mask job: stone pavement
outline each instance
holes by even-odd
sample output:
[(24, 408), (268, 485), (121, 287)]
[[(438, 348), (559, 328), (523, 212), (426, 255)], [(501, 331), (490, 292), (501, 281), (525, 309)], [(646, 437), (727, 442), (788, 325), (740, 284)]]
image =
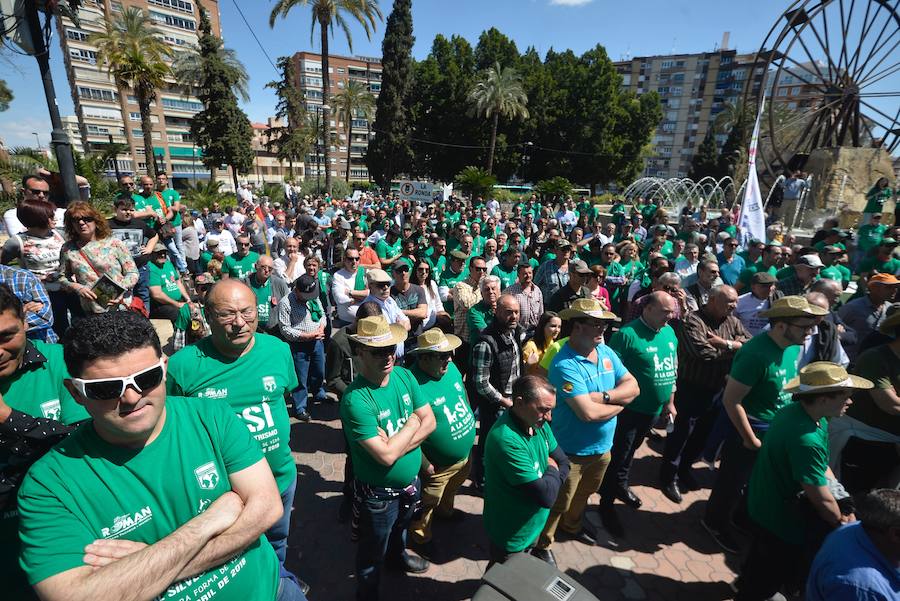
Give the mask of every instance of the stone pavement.
[[(636, 600), (665, 601), (714, 601), (732, 598), (728, 583), (734, 579), (737, 560), (723, 554), (699, 524), (709, 488), (686, 494), (681, 506), (672, 503), (655, 488), (661, 441), (652, 441), (637, 452), (631, 481), (644, 506), (636, 511), (617, 504), (628, 535), (617, 544), (605, 536), (595, 512), (589, 509), (586, 517), (597, 525), (601, 536), (596, 547), (573, 541), (555, 542), (553, 549), (560, 568), (588, 589), (600, 601)], [(355, 592), (354, 569), (355, 544), (350, 541), (350, 526), (337, 521), (344, 471), (343, 439), (336, 405), (325, 404), (311, 407), (313, 422), (293, 424), (291, 442), (299, 473), (287, 566), (312, 586), (310, 601), (352, 601)], [(419, 575), (386, 574), (382, 584), (382, 598), (392, 601), (460, 601), (472, 598), (487, 564), (487, 544), (481, 519), (483, 501), (466, 486), (462, 487), (455, 506), (466, 513), (462, 522), (435, 524), (435, 539), (440, 545), (440, 554), (426, 573)], [(696, 470), (698, 480), (707, 487), (712, 483), (713, 473), (701, 465)]]

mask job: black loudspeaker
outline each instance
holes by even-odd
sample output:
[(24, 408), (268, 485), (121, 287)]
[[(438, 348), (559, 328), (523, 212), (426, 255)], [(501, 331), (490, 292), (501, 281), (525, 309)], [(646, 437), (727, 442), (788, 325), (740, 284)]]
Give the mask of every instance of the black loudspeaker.
[(473, 597), (471, 601), (599, 601), (573, 579), (545, 562), (525, 553), (520, 553), (510, 557), (504, 564), (496, 564), (487, 571), (482, 579), (483, 583)]

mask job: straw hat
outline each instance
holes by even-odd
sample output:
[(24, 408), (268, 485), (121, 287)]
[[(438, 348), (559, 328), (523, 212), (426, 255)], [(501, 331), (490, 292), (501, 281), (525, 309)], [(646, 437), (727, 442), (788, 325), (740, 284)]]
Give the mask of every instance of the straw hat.
[(426, 331), (417, 337), (417, 347), (409, 353), (444, 353), (453, 351), (461, 346), (462, 342), (460, 338), (451, 334), (445, 334), (438, 328), (433, 328)]
[(787, 383), (785, 391), (792, 394), (819, 394), (848, 389), (873, 389), (874, 383), (858, 376), (848, 374), (845, 368), (837, 364), (824, 361), (810, 363), (801, 369), (798, 376)]
[(568, 308), (562, 310), (559, 314), (560, 318), (564, 320), (585, 317), (617, 322), (621, 320), (613, 313), (605, 309), (604, 305), (598, 300), (594, 298), (581, 298), (573, 301), (572, 305)]
[(900, 327), (900, 303), (893, 303), (886, 309), (884, 318), (878, 327), (880, 333), (890, 336), (894, 336), (898, 327)]
[(829, 311), (815, 305), (811, 305), (803, 296), (786, 296), (772, 302), (771, 307), (767, 310), (758, 313), (759, 316), (769, 318), (816, 317), (826, 315)]
[(363, 345), (378, 348), (392, 346), (406, 341), (407, 333), (404, 327), (399, 324), (389, 324), (383, 315), (362, 318), (357, 321), (355, 334), (348, 334), (349, 338)]

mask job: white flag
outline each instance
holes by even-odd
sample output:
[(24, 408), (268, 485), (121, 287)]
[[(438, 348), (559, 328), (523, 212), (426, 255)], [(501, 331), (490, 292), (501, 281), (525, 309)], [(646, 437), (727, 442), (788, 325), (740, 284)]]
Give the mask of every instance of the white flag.
[(748, 155), (748, 177), (742, 202), (738, 223), (740, 231), (740, 243), (745, 249), (749, 244), (749, 240), (754, 238), (766, 242), (765, 218), (756, 167), (756, 158), (760, 127), (765, 105), (765, 96), (761, 104), (756, 120), (750, 144)]

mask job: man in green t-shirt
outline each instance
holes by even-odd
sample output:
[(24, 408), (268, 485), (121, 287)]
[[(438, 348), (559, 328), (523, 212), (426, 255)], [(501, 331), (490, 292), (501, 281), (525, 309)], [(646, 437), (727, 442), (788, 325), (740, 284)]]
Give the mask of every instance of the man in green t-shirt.
[(181, 307), (186, 304), (191, 304), (188, 292), (169, 259), (166, 247), (157, 241), (148, 264), (149, 278), (148, 283), (151, 297), (150, 312), (150, 317), (154, 319), (166, 319), (173, 322), (177, 319)]
[(678, 369), (677, 356), (678, 339), (668, 322), (674, 318), (677, 306), (675, 298), (662, 290), (649, 294), (640, 317), (622, 327), (610, 340), (609, 347), (618, 354), (627, 370), (638, 382), (640, 393), (618, 414), (610, 462), (600, 490), (601, 499), (600, 512), (601, 518), (611, 533), (623, 531), (614, 507), (615, 500), (619, 499), (632, 508), (639, 508), (643, 503), (629, 488), (629, 473), (635, 452), (640, 447), (657, 417), (664, 411), (673, 420), (675, 416), (674, 395)]
[(410, 536), (427, 557), (434, 553), (431, 526), (434, 517), (452, 519), (459, 516), (459, 511), (454, 509), (455, 494), (469, 475), (470, 453), (475, 440), (475, 421), (459, 370), (451, 360), (454, 352), (463, 342), (452, 334), (446, 335), (437, 327), (420, 334), (417, 340), (417, 347), (410, 353), (416, 356), (416, 366), (411, 370), (419, 384), (422, 395), (431, 404), (436, 424), (435, 431), (422, 442), (422, 472), (421, 512), (410, 528)]
[(806, 509), (818, 517), (827, 528), (835, 529), (856, 519), (851, 515), (844, 515), (832, 487), (837, 481), (829, 466), (828, 419), (841, 417), (851, 403), (850, 396), (855, 391), (873, 388), (873, 382), (860, 377), (849, 375), (842, 366), (828, 362), (814, 362), (801, 369), (799, 375), (787, 384), (785, 392), (793, 395), (793, 402), (784, 407), (774, 416), (753, 468), (748, 495), (749, 517), (756, 526), (750, 551), (743, 565), (737, 583), (737, 600), (770, 599), (782, 589), (805, 581), (804, 559), (817, 535), (809, 531)]
[(399, 228), (395, 226), (391, 226), (386, 232), (384, 237), (379, 239), (375, 246), (375, 251), (381, 264), (382, 269), (388, 270), (401, 254), (400, 232)]
[[(137, 193), (131, 194), (135, 204), (135, 211), (132, 218), (144, 219), (149, 226), (159, 232), (162, 224), (169, 222), (173, 214), (163, 195), (154, 189), (154, 182), (152, 177), (145, 175), (140, 178), (140, 187)], [(165, 239), (161, 234), (160, 238), (170, 253), (175, 266), (181, 275), (188, 272), (184, 253), (177, 247), (175, 234)]]
[(356, 558), (357, 600), (376, 601), (379, 597), (380, 572), (383, 565), (413, 573), (420, 573), (429, 569), (427, 561), (406, 551), (406, 537), (419, 497), (418, 473), (422, 465), (421, 443), (435, 430), (435, 417), (429, 402), (422, 394), (415, 377), (405, 368), (394, 365), (397, 344), (403, 343), (408, 334), (401, 324), (389, 324), (383, 315), (358, 319), (355, 334), (348, 334), (352, 349), (359, 361), (359, 374), (344, 392), (340, 406), (341, 419), (354, 469), (354, 478), (351, 484), (355, 514), (359, 516), (356, 532), (359, 538)]
[(775, 414), (792, 400), (785, 389), (788, 382), (796, 376), (798, 362), (805, 338), (816, 325), (816, 318), (827, 314), (827, 310), (811, 304), (802, 296), (787, 296), (771, 302), (770, 309), (757, 313), (769, 320), (770, 328), (743, 344), (735, 355), (723, 395), (722, 403), (736, 431), (725, 441), (721, 455), (721, 462), (701, 524), (724, 550), (736, 554), (740, 548), (732, 533), (732, 515), (749, 480), (761, 441)]
[(299, 595), (295, 582), (280, 577), (279, 561), (262, 533), (281, 516), (277, 486), (259, 448), (222, 402), (199, 403), (167, 396), (165, 387), (166, 365), (155, 330), (147, 320), (131, 312), (111, 312), (87, 316), (71, 326), (63, 354), (71, 378), (64, 380), (68, 390), (93, 418), (30, 468), (19, 494), (22, 550), (20, 562), (40, 598), (51, 601), (102, 596), (112, 599), (134, 598), (136, 590), (147, 599), (178, 597), (215, 590), (218, 599), (259, 599), (271, 601), (284, 597), (284, 587)]
[[(516, 380), (512, 388), (512, 406), (501, 414), (487, 435), (484, 454), (485, 474), (483, 518), (489, 542), (489, 565), (504, 562), (512, 554), (528, 551), (533, 548), (543, 528), (561, 486), (568, 476), (570, 464), (566, 455), (558, 444), (547, 420), (556, 404), (555, 390), (542, 376), (527, 375)], [(553, 558), (548, 554), (544, 559)]]
[(167, 174), (163, 172), (156, 175), (156, 190), (161, 197), (167, 211), (167, 217), (175, 230), (174, 242), (181, 255), (185, 257), (182, 235), (182, 220), (181, 209), (182, 211), (181, 197), (179, 192), (169, 187), (169, 178)]
[(290, 425), (285, 402), (286, 395), (298, 385), (289, 346), (272, 336), (256, 332), (258, 319), (256, 295), (247, 285), (237, 280), (222, 280), (212, 287), (206, 298), (205, 311), (211, 334), (194, 345), (185, 347), (169, 359), (166, 385), (170, 395), (200, 398), (203, 404), (225, 402), (250, 431), (266, 458), (275, 477), (284, 513), (266, 534), (282, 563), (285, 556), (292, 503), (296, 486), (296, 466), (289, 447)]
[(242, 279), (253, 291), (257, 298), (258, 331), (274, 334), (278, 329), (277, 308), (279, 301), (290, 293), (290, 288), (286, 281), (274, 272), (274, 262), (272, 258), (266, 255), (260, 255), (254, 266), (254, 272)]
[(0, 342), (0, 350), (6, 359), (0, 366), (0, 574), (5, 590), (11, 599), (33, 599), (32, 592), (17, 560), (19, 545), (16, 493), (19, 484), (30, 465), (73, 430), (69, 425), (87, 418), (87, 412), (74, 401), (62, 381), (69, 376), (63, 360), (62, 346), (27, 339), (24, 306), (7, 285), (0, 284), (0, 330), (4, 333)]
[(257, 259), (258, 260), (260, 255), (251, 250), (251, 241), (249, 235), (241, 233), (236, 239), (237, 247), (237, 252), (225, 257), (222, 267), (222, 278), (229, 278), (242, 279), (253, 273)]

